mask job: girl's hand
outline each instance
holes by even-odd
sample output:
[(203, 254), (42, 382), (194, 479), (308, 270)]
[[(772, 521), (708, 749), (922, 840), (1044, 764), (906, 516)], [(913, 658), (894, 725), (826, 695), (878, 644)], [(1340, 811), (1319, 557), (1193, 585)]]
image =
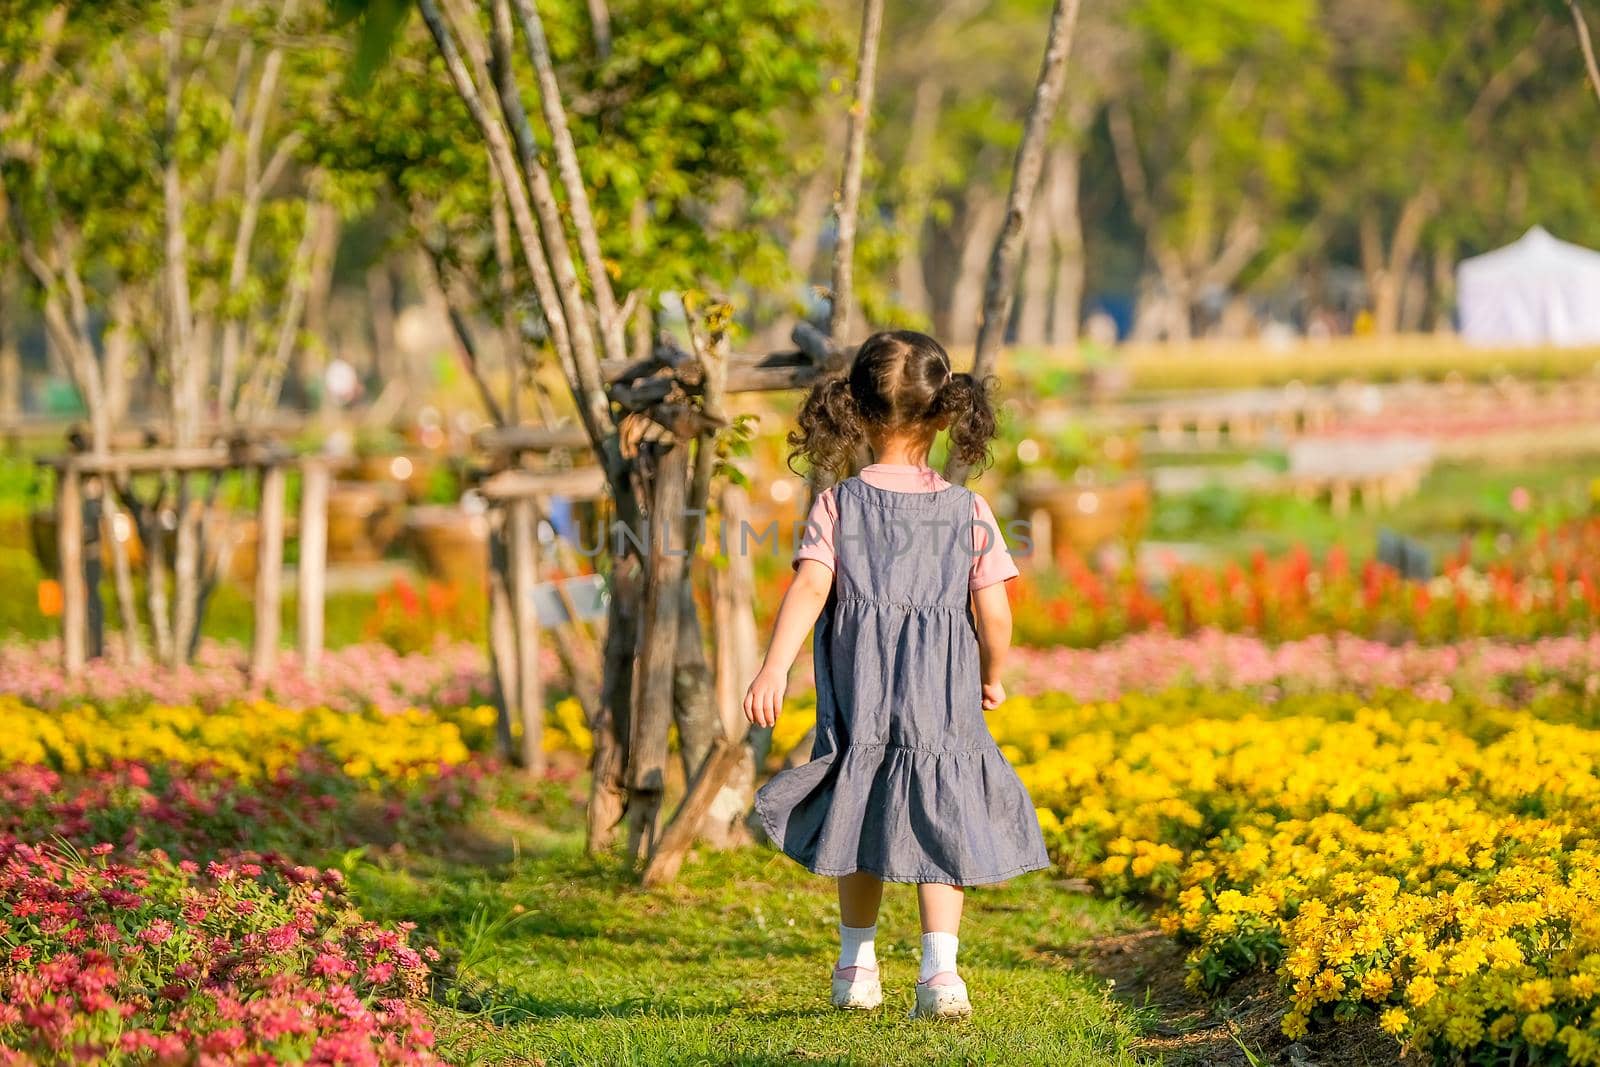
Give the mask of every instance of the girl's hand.
[(982, 684), (982, 707), (985, 712), (996, 708), (1006, 700), (1006, 694), (1003, 684), (999, 682)]
[(755, 726), (769, 728), (774, 726), (782, 707), (787, 685), (787, 672), (782, 674), (764, 665), (750, 685), (743, 702), (743, 709), (747, 720)]

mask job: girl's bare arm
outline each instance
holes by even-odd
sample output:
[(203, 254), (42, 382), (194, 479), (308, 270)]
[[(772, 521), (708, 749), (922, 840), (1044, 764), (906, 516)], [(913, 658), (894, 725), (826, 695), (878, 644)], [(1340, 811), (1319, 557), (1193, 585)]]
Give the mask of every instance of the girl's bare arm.
[(1012, 615), (1004, 582), (997, 582), (973, 592), (972, 599), (980, 656), (983, 708), (990, 711), (1004, 701), (1005, 695), (1001, 677), (1012, 636)]
[(810, 558), (800, 562), (795, 578), (784, 595), (763, 664), (748, 689), (743, 706), (746, 718), (756, 726), (770, 727), (775, 724), (785, 695), (789, 671), (826, 602), (833, 583), (833, 572), (824, 564)]

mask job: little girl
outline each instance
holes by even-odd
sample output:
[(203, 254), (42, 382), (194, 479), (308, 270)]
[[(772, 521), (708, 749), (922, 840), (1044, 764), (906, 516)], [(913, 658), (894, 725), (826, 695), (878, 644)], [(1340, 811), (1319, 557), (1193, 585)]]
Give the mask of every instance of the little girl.
[(1017, 575), (990, 508), (978, 494), (944, 481), (926, 465), (936, 432), (948, 429), (951, 452), (970, 466), (984, 463), (997, 426), (984, 383), (953, 371), (940, 343), (918, 332), (876, 333), (861, 346), (847, 378), (819, 383), (808, 396), (789, 444), (816, 468), (844, 475), (864, 442), (876, 461), (817, 497), (762, 667), (745, 694), (744, 711), (751, 723), (771, 727), (780, 712), (790, 669), (812, 624), (818, 715), (811, 762), (776, 775), (759, 793), (755, 806), (771, 839), (811, 872), (838, 878), (841, 949), (832, 983), (832, 1003), (839, 1008), (873, 1009), (883, 1001), (873, 944), (883, 881), (918, 883), (922, 953), (914, 1017), (958, 1018), (971, 1014), (966, 988), (955, 967), (964, 886), (996, 882), (1049, 864), (1031, 799), (989, 733), (982, 714), (1005, 700), (1000, 673), (1012, 629), (1004, 582)]

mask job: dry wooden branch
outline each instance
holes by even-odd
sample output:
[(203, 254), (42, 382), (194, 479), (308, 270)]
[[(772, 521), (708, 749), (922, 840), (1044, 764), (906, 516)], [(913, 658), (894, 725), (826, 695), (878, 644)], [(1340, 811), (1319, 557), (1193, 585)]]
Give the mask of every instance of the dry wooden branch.
[(649, 856), (642, 878), (642, 885), (649, 888), (671, 881), (675, 877), (696, 837), (713, 802), (741, 759), (743, 746), (718, 736), (690, 786), (686, 796)]
[(605, 473), (596, 466), (558, 471), (540, 472), (516, 469), (502, 471), (491, 476), (479, 484), (478, 491), (489, 500), (510, 500), (557, 495), (581, 499), (595, 499), (602, 495), (606, 486)]
[(474, 439), (478, 448), (493, 453), (520, 452), (545, 452), (557, 450), (586, 448), (588, 444), (587, 436), (581, 427), (571, 425), (554, 427), (543, 425), (537, 426), (518, 425), (487, 429), (479, 432)]

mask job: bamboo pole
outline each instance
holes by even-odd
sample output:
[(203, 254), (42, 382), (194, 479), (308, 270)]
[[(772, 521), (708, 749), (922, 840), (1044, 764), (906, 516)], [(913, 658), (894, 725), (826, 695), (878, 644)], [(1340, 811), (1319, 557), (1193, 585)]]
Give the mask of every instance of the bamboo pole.
[(327, 509), (331, 473), (326, 462), (313, 458), (303, 462), (300, 510), (297, 638), (302, 669), (307, 677), (317, 677), (324, 643), (324, 608), (326, 584)]
[(283, 546), (285, 519), (285, 470), (282, 465), (273, 464), (262, 468), (258, 525), (258, 549), (251, 676), (258, 683), (271, 677), (275, 671), (281, 624), (281, 605)]

